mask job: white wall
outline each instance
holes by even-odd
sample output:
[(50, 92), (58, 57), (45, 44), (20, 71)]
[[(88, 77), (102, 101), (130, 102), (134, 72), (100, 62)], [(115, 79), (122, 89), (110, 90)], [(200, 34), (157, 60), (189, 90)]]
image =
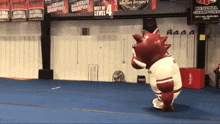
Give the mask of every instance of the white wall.
[[(54, 69), (55, 79), (76, 80), (88, 80), (88, 64), (95, 64), (99, 66), (98, 71), (98, 81), (111, 81), (113, 72), (117, 70), (122, 70), (125, 74), (126, 81), (131, 82), (136, 82), (137, 75), (147, 75), (147, 70), (136, 70), (132, 68), (130, 64), (131, 55), (131, 45), (135, 42), (131, 35), (135, 33), (142, 33), (142, 20), (116, 20), (72, 21), (68, 21), (52, 22), (52, 27), (51, 31), (52, 37), (52, 45), (51, 68)], [(42, 68), (42, 62), (40, 42), (41, 29), (40, 22), (2, 22), (0, 25), (1, 28), (0, 33), (0, 77), (13, 77), (38, 78), (38, 70)], [(172, 29), (173, 31), (177, 30), (181, 31), (186, 30), (187, 34), (192, 30), (195, 30), (195, 35), (176, 35), (178, 36), (168, 35), (167, 43), (172, 44), (171, 48), (168, 50), (177, 61), (180, 67), (196, 67), (196, 43), (197, 27), (193, 25), (189, 26), (186, 23), (186, 18), (161, 18), (157, 19), (157, 23), (160, 30), (161, 35), (166, 35), (167, 30)], [(206, 74), (209, 74), (211, 78), (211, 85), (215, 86), (215, 75), (213, 72), (213, 67), (220, 62), (219, 55), (218, 55), (220, 47), (219, 41), (220, 37), (220, 25), (207, 25), (206, 31), (207, 36), (206, 67)], [(90, 28), (90, 36), (81, 36), (81, 28)], [(121, 62), (125, 59), (125, 63)]]
[[(54, 70), (54, 79), (79, 80), (88, 80), (88, 67), (90, 64), (94, 64), (98, 65), (98, 81), (112, 81), (112, 76), (115, 71), (120, 70), (124, 72), (126, 77), (126, 81), (132, 82), (136, 82), (137, 71), (132, 68), (130, 63), (132, 54), (131, 51), (132, 46), (135, 42), (133, 39), (132, 34), (137, 33), (142, 33), (142, 20), (113, 20), (106, 21), (83, 21), (75, 22), (77, 21), (57, 22), (52, 22), (52, 44), (53, 48), (52, 55), (52, 67)], [(90, 36), (82, 36), (80, 32), (81, 28), (90, 28)], [(137, 72), (146, 76), (146, 70), (141, 70)], [(122, 63), (124, 59), (125, 63)]]
[[(165, 35), (169, 36), (168, 37), (166, 44), (171, 44), (171, 46), (168, 50), (168, 51), (171, 55), (177, 62), (179, 66), (180, 67), (195, 68), (196, 66), (197, 56), (196, 58), (197, 53), (196, 48), (197, 50), (197, 45), (196, 47), (197, 41), (197, 26), (193, 25), (187, 25), (187, 18), (183, 17), (180, 18), (160, 18), (156, 20), (161, 35)], [(180, 35), (167, 35), (167, 33), (168, 29), (169, 30), (172, 29), (173, 33), (177, 30), (179, 31), (179, 34)], [(184, 30), (186, 30), (187, 35), (181, 35), (180, 33)], [(195, 32), (195, 34), (193, 35), (189, 35), (190, 30), (191, 31), (194, 30)]]
[[(98, 65), (98, 81), (112, 81), (112, 76), (115, 71), (120, 70), (124, 72), (125, 76), (125, 80), (128, 82), (137, 82), (137, 75), (145, 75), (148, 83), (147, 70), (136, 70), (132, 67), (130, 63), (132, 55), (131, 46), (136, 42), (131, 35), (137, 33), (142, 34), (142, 20), (137, 19), (135, 20), (111, 20), (77, 21), (63, 21), (59, 22), (55, 21), (51, 23), (52, 47), (52, 55), (51, 68), (54, 69), (54, 79), (77, 80), (89, 80), (89, 76), (88, 67), (90, 64), (94, 64)], [(172, 44), (173, 48), (168, 51), (172, 53), (171, 54), (177, 61), (181, 67), (195, 67), (196, 57), (194, 52), (196, 47), (191, 45), (195, 43), (196, 39), (196, 35), (178, 35), (176, 36), (170, 35), (167, 42), (168, 43)], [(161, 35), (166, 35), (167, 30), (172, 29), (173, 31), (177, 30), (181, 31), (186, 30), (188, 34), (191, 30), (195, 30), (195, 33), (197, 33), (196, 26), (188, 26), (186, 23), (186, 18), (167, 18), (165, 19), (157, 19), (157, 23), (160, 30)], [(81, 28), (90, 28), (90, 36), (81, 36)], [(191, 61), (188, 62), (186, 58), (190, 58)]]
[(41, 55), (40, 41), (41, 31), (40, 22), (4, 22), (0, 23), (1, 30), (0, 31), (0, 77), (8, 77), (27, 78), (38, 78), (38, 70), (42, 68)]

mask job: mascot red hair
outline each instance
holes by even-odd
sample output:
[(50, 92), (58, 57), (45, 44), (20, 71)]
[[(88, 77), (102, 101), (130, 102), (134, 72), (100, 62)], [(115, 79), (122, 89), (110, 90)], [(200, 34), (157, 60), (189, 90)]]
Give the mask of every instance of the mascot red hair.
[(151, 88), (157, 97), (157, 98), (153, 99), (153, 107), (157, 109), (161, 109), (166, 112), (173, 111), (173, 107), (172, 105), (174, 101), (180, 93), (182, 88), (182, 84), (181, 77), (178, 65), (177, 64), (174, 59), (170, 56), (167, 50), (168, 50), (171, 45), (169, 44), (165, 44), (166, 39), (167, 41), (167, 36), (161, 37), (159, 34), (159, 29), (157, 28), (153, 33), (147, 32), (149, 31), (144, 31), (142, 36), (138, 34), (134, 34), (133, 36), (137, 43), (133, 46), (133, 56), (131, 62), (132, 66), (136, 69), (148, 69), (148, 72), (150, 80), (150, 84)]

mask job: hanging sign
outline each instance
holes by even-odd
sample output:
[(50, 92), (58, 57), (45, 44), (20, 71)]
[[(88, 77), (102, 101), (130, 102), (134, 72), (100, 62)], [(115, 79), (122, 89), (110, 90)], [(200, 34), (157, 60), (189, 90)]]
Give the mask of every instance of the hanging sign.
[(43, 20), (44, 18), (44, 0), (28, 0), (28, 20)]
[(83, 13), (92, 12), (93, 10), (93, 0), (69, 0), (69, 12), (74, 13)]
[(113, 13), (118, 10), (117, 1), (118, 0), (94, 0), (94, 11), (93, 9), (94, 13), (94, 17), (103, 18), (113, 18)]
[(47, 13), (51, 13), (60, 14), (68, 13), (68, 0), (45, 0), (45, 2), (46, 8), (45, 8)]
[(220, 22), (220, 0), (191, 0), (191, 22), (194, 23), (201, 23), (216, 22)]
[(149, 1), (151, 0), (119, 0), (119, 7), (118, 5), (120, 11), (121, 10), (126, 10), (124, 11), (131, 10), (142, 10), (147, 7), (149, 6)]
[(9, 0), (0, 0), (0, 21), (9, 21), (10, 19), (10, 4)]
[(25, 0), (11, 0), (11, 7), (12, 17), (12, 21), (26, 21), (27, 19), (27, 1)]

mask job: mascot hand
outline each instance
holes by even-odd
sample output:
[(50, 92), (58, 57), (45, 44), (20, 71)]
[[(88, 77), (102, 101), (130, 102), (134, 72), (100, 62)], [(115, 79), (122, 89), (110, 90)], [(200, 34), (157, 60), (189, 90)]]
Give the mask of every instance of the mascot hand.
[(132, 66), (136, 69), (141, 69), (146, 68), (146, 64), (138, 60), (137, 59), (137, 58), (133, 56), (131, 62)]

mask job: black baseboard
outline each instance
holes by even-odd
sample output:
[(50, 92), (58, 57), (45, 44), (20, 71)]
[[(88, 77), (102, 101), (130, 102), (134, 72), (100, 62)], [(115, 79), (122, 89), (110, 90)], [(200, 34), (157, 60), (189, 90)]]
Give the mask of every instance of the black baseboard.
[(41, 79), (53, 79), (53, 70), (45, 70), (42, 69), (40, 70), (39, 71), (38, 77), (39, 76), (38, 78)]

